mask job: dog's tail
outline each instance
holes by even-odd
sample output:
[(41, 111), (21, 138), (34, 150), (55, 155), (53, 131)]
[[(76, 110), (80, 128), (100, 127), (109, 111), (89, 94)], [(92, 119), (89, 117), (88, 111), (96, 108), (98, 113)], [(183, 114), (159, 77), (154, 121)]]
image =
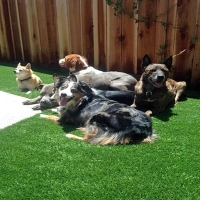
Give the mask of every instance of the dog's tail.
[(113, 125), (108, 118), (110, 117), (103, 113), (99, 113), (95, 115), (90, 119), (89, 119), (86, 125), (86, 133), (84, 139), (84, 140), (89, 142), (93, 144), (109, 145), (122, 144), (138, 143), (142, 142), (151, 143), (157, 138), (157, 136), (153, 131), (153, 134), (151, 128), (147, 127), (147, 129), (142, 131), (145, 131), (143, 132), (138, 132), (137, 128), (133, 131), (131, 127), (127, 128), (123, 128), (114, 126)]

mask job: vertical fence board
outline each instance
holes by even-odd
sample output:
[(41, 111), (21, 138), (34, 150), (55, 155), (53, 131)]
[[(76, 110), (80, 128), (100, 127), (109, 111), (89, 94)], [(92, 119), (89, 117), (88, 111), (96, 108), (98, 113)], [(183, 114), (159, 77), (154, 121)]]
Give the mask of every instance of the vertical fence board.
[(176, 23), (177, 4), (177, 0), (174, 1), (168, 1), (168, 11), (167, 16), (166, 33), (166, 45), (164, 53), (164, 57), (165, 59), (169, 57), (170, 56), (175, 54), (174, 50), (175, 40), (175, 32), (177, 31), (175, 27), (176, 27), (177, 24)]
[(27, 8), (25, 0), (20, 0), (18, 1), (17, 1), (19, 12), (19, 16), (20, 24), (19, 24), (21, 31), (22, 42), (23, 50), (24, 59), (21, 60), (25, 61), (32, 61), (31, 55), (30, 38), (28, 27), (28, 23), (30, 23), (27, 18)]
[(40, 40), (38, 26), (38, 22), (36, 8), (35, 1), (32, 1), (26, 0), (26, 7), (27, 13), (28, 27), (29, 41), (25, 41), (30, 43), (30, 46), (31, 60), (32, 62), (36, 62), (38, 63), (40, 59), (41, 55), (40, 55), (41, 53)]
[(93, 34), (94, 42), (94, 66), (99, 69), (105, 71), (106, 71), (106, 10), (107, 6), (106, 5), (106, 1), (93, 0), (93, 14), (94, 30)]
[(81, 25), (82, 27), (80, 16), (80, 0), (72, 1), (70, 0), (68, 5), (69, 17), (69, 33), (71, 36), (71, 53), (73, 53), (82, 54), (81, 49)]
[(196, 22), (197, 26), (196, 38), (197, 38), (195, 45), (194, 60), (192, 67), (191, 83), (191, 87), (197, 89), (199, 89), (200, 83), (200, 55), (199, 51), (200, 47), (200, 25), (198, 25), (200, 21), (200, 0), (198, 0), (197, 3), (197, 9), (196, 7), (197, 13), (196, 18), (197, 18)]
[(121, 56), (121, 17), (120, 15), (116, 16), (114, 16), (112, 7), (111, 6), (107, 6), (107, 26), (106, 30), (107, 30), (106, 36), (107, 44), (107, 51), (106, 49), (107, 54), (106, 57), (107, 55), (106, 61), (107, 59), (107, 67), (106, 65), (107, 71), (122, 71)]
[[(10, 55), (10, 53), (9, 48), (11, 44), (11, 48), (12, 46), (12, 42), (10, 32), (12, 31), (8, 31), (10, 23), (6, 23), (6, 18), (9, 19), (8, 8), (7, 2), (0, 0), (0, 58), (5, 58), (9, 59)], [(9, 45), (9, 38), (11, 42)]]
[(49, 47), (48, 35), (47, 24), (46, 15), (45, 2), (40, 0), (35, 0), (36, 4), (36, 10), (37, 14), (38, 26), (39, 38), (41, 51), (40, 54), (40, 62), (46, 64), (48, 64), (50, 60)]
[[(139, 24), (135, 23), (135, 19), (131, 18), (130, 18), (127, 14), (122, 16), (122, 33), (121, 37), (122, 53), (122, 71), (126, 71), (128, 73), (136, 74), (137, 72), (137, 36), (138, 35), (134, 34), (137, 30), (138, 25)], [(125, 0), (123, 6), (126, 11), (126, 12), (134, 14), (133, 15), (133, 17), (136, 17), (135, 11), (132, 8), (132, 0), (127, 0), (126, 2)]]
[[(147, 21), (145, 23), (145, 20), (151, 20), (155, 18), (156, 14), (156, 1), (154, 0), (145, 0), (147, 1), (142, 1), (139, 5), (139, 11), (138, 38), (138, 66), (137, 71), (140, 75), (141, 74), (143, 70), (142, 71), (141, 65), (141, 61), (143, 57), (146, 53), (150, 56), (153, 62), (155, 61), (155, 35), (156, 29), (155, 31), (156, 25), (155, 27), (155, 22), (151, 22)], [(145, 19), (144, 21), (142, 20)]]
[(59, 58), (63, 58), (63, 57), (71, 52), (71, 46), (69, 30), (68, 9), (68, 1), (71, 1), (69, 0), (61, 1), (57, 0), (56, 2), (57, 16), (57, 21), (58, 39), (59, 57)]
[(47, 28), (48, 34), (49, 52), (50, 58), (50, 62), (51, 64), (55, 64), (58, 63), (59, 57), (58, 48), (58, 44), (57, 27), (57, 20), (56, 5), (56, 1), (52, 0), (46, 0), (45, 2), (46, 16)]
[(156, 22), (156, 26), (155, 41), (155, 62), (161, 62), (165, 60), (164, 55), (166, 40), (166, 29), (164, 25), (167, 21), (167, 17), (168, 3), (167, 1), (157, 0), (157, 6), (156, 4), (157, 9), (156, 11), (156, 15), (154, 18)]
[(191, 41), (194, 36), (195, 38), (196, 24), (196, 17), (194, 13), (194, 11), (198, 6), (198, 2), (196, 1), (181, 1), (179, 0), (177, 6), (177, 23), (180, 27), (180, 29), (176, 31), (176, 35), (175, 52), (179, 52), (187, 48), (187, 49), (183, 54), (176, 57), (175, 58), (175, 66), (173, 72), (173, 77), (177, 80), (186, 80), (189, 86), (192, 71), (191, 66), (193, 58), (194, 50), (194, 45), (191, 45)]
[(8, 0), (8, 4), (10, 9), (9, 16), (11, 24), (12, 35), (13, 39), (13, 44), (15, 55), (15, 59), (20, 60), (23, 58), (22, 52), (23, 48), (22, 48), (20, 40), (21, 40), (20, 35), (20, 30), (21, 32), (19, 25), (18, 14), (18, 10), (16, 6), (17, 1)]
[(93, 36), (93, 23), (92, 6), (92, 1), (94, 0), (81, 0), (80, 9), (81, 22), (82, 26), (81, 35), (81, 43), (82, 51), (81, 51), (84, 56), (88, 59), (88, 62), (93, 64), (94, 63), (93, 54), (94, 49)]

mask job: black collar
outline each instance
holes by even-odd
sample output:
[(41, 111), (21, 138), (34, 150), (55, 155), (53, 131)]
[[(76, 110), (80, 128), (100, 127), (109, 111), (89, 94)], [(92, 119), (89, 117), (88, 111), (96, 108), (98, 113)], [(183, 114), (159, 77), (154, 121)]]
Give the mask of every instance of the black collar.
[(21, 82), (31, 79), (31, 77), (29, 77), (27, 78), (19, 81)]

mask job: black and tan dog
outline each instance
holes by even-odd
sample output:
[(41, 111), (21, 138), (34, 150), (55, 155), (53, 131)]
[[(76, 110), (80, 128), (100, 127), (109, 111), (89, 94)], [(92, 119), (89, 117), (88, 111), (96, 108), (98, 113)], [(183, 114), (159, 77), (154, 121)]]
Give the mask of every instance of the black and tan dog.
[(91, 88), (84, 82), (72, 82), (72, 81), (66, 85), (65, 89), (59, 91), (60, 101), (60, 105), (61, 119), (55, 116), (41, 115), (41, 117), (46, 118), (52, 120), (56, 122), (64, 122), (68, 124), (72, 124), (80, 126), (84, 126), (85, 136), (81, 137), (70, 134), (66, 134), (66, 137), (70, 138), (83, 140), (93, 144), (99, 144), (103, 145), (112, 144), (126, 144), (138, 142), (151, 142), (155, 139), (155, 135), (152, 130), (152, 122), (151, 118), (144, 113), (124, 104), (121, 104), (115, 101), (109, 100), (101, 96), (95, 95)]
[(147, 115), (155, 114), (160, 112), (163, 111), (168, 104), (171, 103), (177, 104), (179, 98), (184, 91), (186, 87), (186, 82), (182, 81), (183, 82), (177, 82), (169, 78), (169, 73), (171, 69), (172, 65), (172, 56), (171, 56), (162, 64), (160, 64), (152, 63), (151, 60), (147, 54), (143, 57), (142, 66), (144, 68), (144, 72), (135, 87), (135, 97), (134, 102), (132, 106), (133, 107), (141, 108), (143, 106), (153, 106), (153, 109), (146, 112)]

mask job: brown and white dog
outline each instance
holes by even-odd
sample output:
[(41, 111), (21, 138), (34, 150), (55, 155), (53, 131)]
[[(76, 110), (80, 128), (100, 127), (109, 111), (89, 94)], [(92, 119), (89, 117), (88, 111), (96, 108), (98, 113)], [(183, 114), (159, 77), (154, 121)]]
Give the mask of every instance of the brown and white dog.
[(171, 103), (177, 104), (179, 98), (184, 91), (186, 87), (186, 82), (182, 81), (181, 82), (177, 82), (174, 80), (169, 78), (169, 73), (172, 66), (172, 56), (171, 56), (162, 64), (152, 63), (151, 60), (147, 54), (143, 57), (142, 66), (144, 68), (144, 72), (141, 77), (137, 84), (135, 86), (135, 95), (134, 102), (132, 106), (133, 107), (141, 108), (145, 106), (150, 106), (154, 108), (145, 112), (149, 115), (158, 113), (164, 111), (166, 106)]
[(59, 62), (60, 66), (67, 68), (70, 72), (76, 75), (91, 74), (99, 74), (103, 72), (99, 70), (98, 70), (91, 66), (89, 66), (86, 58), (80, 55), (76, 54), (70, 54), (66, 56), (65, 57), (65, 58), (60, 59)]
[(21, 93), (24, 90), (28, 90), (27, 94), (34, 90), (39, 85), (43, 82), (42, 81), (39, 77), (34, 74), (31, 68), (31, 64), (29, 62), (26, 66), (22, 66), (20, 62), (17, 67), (14, 71), (14, 73), (16, 76), (16, 80), (18, 87), (18, 89)]

